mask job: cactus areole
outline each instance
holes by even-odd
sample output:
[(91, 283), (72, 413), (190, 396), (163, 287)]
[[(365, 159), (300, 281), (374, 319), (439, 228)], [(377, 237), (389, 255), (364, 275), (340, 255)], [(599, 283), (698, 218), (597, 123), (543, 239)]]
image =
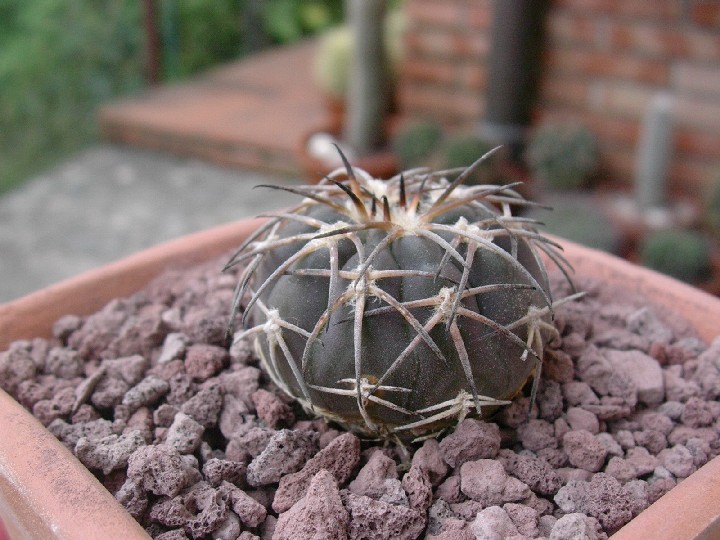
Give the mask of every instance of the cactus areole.
[(236, 291), (233, 319), (240, 310), (241, 299), (249, 298), (243, 314), (244, 329), (236, 334), (236, 339), (251, 335), (268, 375), (280, 388), (307, 408), (364, 435), (408, 440), (435, 434), (471, 414), (485, 416), (514, 397), (534, 373), (537, 382), (545, 343), (555, 330), (551, 323), (553, 306), (541, 252), (562, 267), (566, 265), (555, 244), (538, 233), (534, 221), (512, 215), (513, 207), (531, 204), (513, 190), (514, 185), (464, 187), (462, 183), (482, 158), (450, 182), (445, 176), (459, 171), (430, 172), (426, 169), (411, 170), (388, 180), (378, 180), (347, 163), (316, 186), (283, 188), (305, 197), (294, 209), (273, 215), (237, 252), (228, 265), (247, 263)]

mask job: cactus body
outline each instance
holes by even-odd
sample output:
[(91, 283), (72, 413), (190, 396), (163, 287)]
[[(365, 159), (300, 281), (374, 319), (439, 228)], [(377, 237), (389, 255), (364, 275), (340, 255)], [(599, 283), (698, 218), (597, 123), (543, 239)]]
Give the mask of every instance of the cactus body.
[(228, 265), (247, 262), (236, 295), (236, 309), (248, 289), (250, 298), (243, 316), (250, 327), (239, 335), (252, 335), (267, 372), (280, 388), (309, 408), (363, 434), (407, 439), (432, 433), (465, 417), (503, 404), (517, 394), (540, 365), (544, 343), (555, 329), (550, 324), (552, 305), (541, 250), (557, 262), (562, 260), (554, 245), (536, 232), (533, 222), (512, 215), (511, 206), (529, 204), (508, 186), (460, 186), (472, 167), (452, 182), (423, 169), (382, 182), (348, 165), (330, 174), (327, 184), (290, 189), (306, 197), (294, 210), (276, 215), (241, 249)]

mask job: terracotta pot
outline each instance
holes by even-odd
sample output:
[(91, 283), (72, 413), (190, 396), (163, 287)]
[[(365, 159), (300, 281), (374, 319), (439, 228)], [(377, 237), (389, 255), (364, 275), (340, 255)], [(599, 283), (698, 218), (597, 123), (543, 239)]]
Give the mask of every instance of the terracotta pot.
[[(22, 538), (41, 539), (148, 538), (143, 530), (88, 471), (36, 420), (8, 395), (0, 390), (0, 516), (11, 539)], [(50, 336), (53, 321), (63, 314), (87, 315), (97, 310), (113, 298), (127, 295), (140, 289), (166, 268), (177, 268), (209, 259), (239, 244), (258, 224), (259, 220), (244, 220), (167, 243), (6, 304), (0, 307), (0, 351), (15, 339)], [(619, 531), (614, 540), (720, 538), (720, 459), (716, 458), (668, 493)], [(645, 294), (656, 304), (677, 313), (694, 325), (699, 335), (709, 341), (717, 335), (720, 316), (720, 300), (675, 280), (601, 252), (563, 241), (566, 256), (574, 266), (578, 275), (586, 275)], [(4, 534), (0, 524), (0, 540)]]

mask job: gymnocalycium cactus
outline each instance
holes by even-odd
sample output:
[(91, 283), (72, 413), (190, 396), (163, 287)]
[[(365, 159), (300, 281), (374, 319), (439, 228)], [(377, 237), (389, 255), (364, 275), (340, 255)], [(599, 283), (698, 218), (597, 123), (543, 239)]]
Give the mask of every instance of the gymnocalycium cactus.
[(346, 163), (319, 185), (281, 188), (305, 197), (294, 209), (277, 213), (240, 247), (227, 266), (246, 263), (237, 288), (232, 318), (239, 312), (241, 300), (249, 293), (243, 316), (246, 330), (236, 333), (237, 339), (251, 335), (268, 374), (279, 387), (306, 407), (363, 434), (406, 440), (435, 433), (467, 416), (508, 403), (534, 374), (537, 383), (545, 343), (556, 331), (551, 323), (553, 308), (541, 252), (563, 269), (566, 265), (557, 245), (537, 232), (534, 221), (512, 215), (511, 208), (530, 204), (508, 185), (462, 186), (463, 181), (482, 163), (484, 156), (450, 182), (444, 176), (458, 171), (433, 172), (416, 168), (383, 182)]

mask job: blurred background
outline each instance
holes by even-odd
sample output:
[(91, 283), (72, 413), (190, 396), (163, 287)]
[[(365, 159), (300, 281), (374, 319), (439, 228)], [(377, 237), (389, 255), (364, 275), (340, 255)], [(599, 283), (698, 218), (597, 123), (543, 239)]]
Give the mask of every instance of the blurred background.
[(251, 189), (256, 183), (315, 181), (337, 164), (328, 142), (340, 143), (358, 164), (386, 175), (408, 166), (465, 166), (497, 144), (504, 147), (474, 174), (473, 182), (496, 183), (524, 180), (524, 193), (556, 209), (531, 213), (552, 232), (657, 269), (718, 295), (720, 288), (720, 3), (712, 0), (546, 0), (214, 0), (74, 0), (0, 1), (0, 254), (0, 302), (163, 240), (288, 203), (293, 199)]

